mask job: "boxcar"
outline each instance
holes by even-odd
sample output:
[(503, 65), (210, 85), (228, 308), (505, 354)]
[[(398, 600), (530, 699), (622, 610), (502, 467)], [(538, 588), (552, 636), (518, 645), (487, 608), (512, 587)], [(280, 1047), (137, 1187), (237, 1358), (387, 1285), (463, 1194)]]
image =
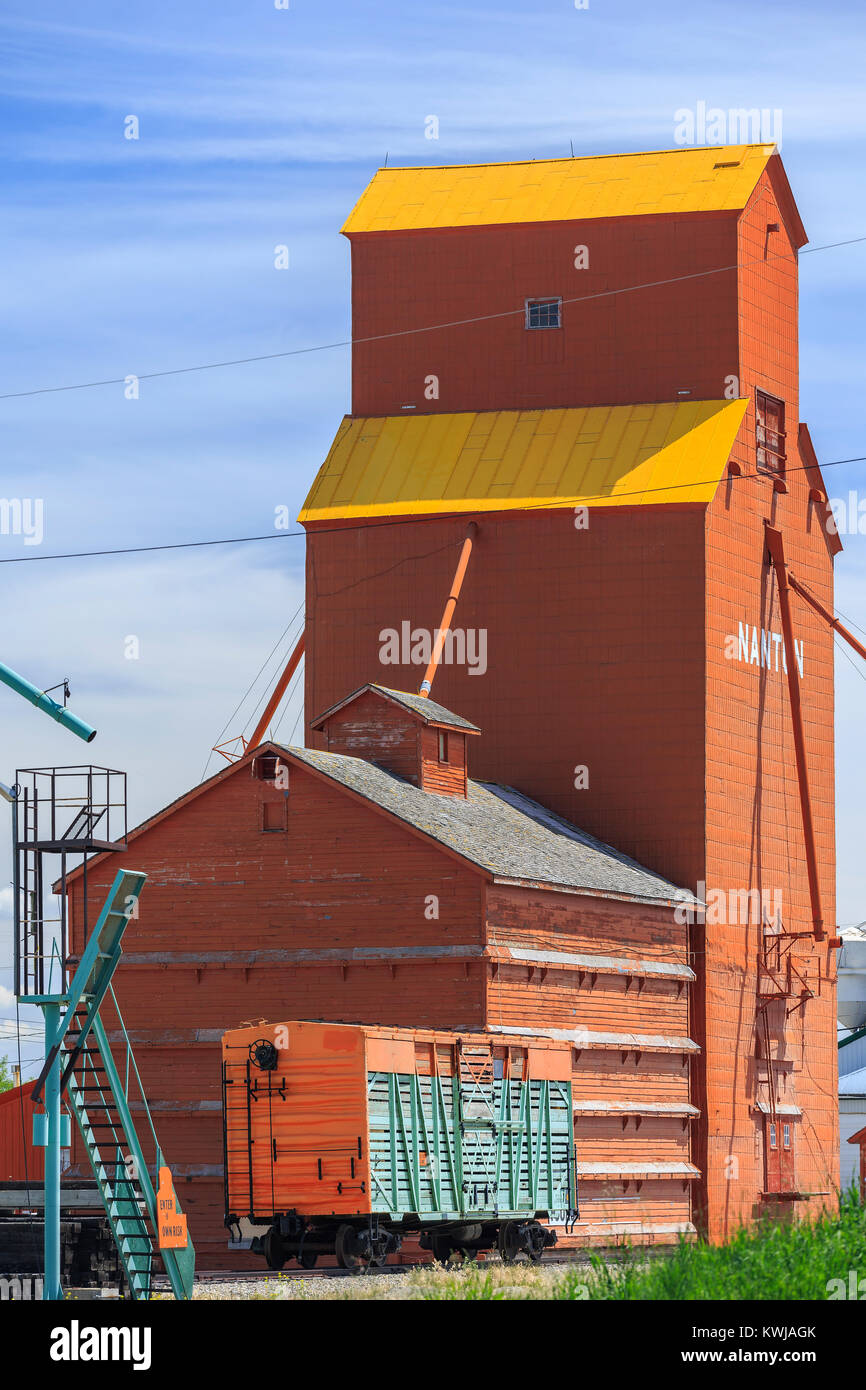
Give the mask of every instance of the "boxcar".
[(545, 1247), (556, 1243), (556, 1232), (540, 1222), (568, 1223), (577, 1218), (570, 1044), (515, 1036), (506, 1041), (475, 1033), (463, 1034), (312, 1022), (290, 1022), (234, 1029), (223, 1036), (223, 1104), (226, 1223), (236, 1240), (244, 1240), (276, 1270), (292, 1258), (308, 1269), (321, 1257), (334, 1257), (346, 1269), (380, 1266), (411, 1232), (436, 1259), (471, 1258), (480, 1250), (498, 1249), (505, 1260), (539, 1260)]

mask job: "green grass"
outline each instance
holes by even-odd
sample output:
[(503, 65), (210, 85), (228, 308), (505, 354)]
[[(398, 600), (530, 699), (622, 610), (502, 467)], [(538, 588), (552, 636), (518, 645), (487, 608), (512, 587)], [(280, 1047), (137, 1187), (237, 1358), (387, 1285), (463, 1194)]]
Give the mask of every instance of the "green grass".
[(624, 1247), (615, 1261), (592, 1254), (587, 1265), (569, 1270), (550, 1283), (533, 1285), (529, 1281), (517, 1287), (502, 1284), (492, 1268), (476, 1267), (433, 1283), (421, 1294), (425, 1299), (494, 1300), (517, 1298), (568, 1300), (664, 1300), (687, 1301), (724, 1300), (793, 1300), (826, 1301), (832, 1296), (848, 1298), (849, 1272), (866, 1281), (866, 1211), (854, 1189), (841, 1196), (837, 1210), (827, 1211), (811, 1222), (781, 1223), (769, 1220), (738, 1232), (722, 1247), (682, 1240), (670, 1253), (649, 1258), (645, 1250)]

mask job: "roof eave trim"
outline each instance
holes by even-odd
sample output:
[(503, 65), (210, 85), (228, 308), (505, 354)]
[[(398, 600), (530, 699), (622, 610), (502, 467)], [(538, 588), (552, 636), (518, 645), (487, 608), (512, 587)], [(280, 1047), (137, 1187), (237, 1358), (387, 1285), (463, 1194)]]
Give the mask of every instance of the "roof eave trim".
[(317, 730), (332, 716), (361, 695), (368, 693), (373, 693), (387, 700), (392, 705), (403, 710), (408, 714), (412, 715), (427, 726), (446, 729), (469, 734), (480, 735), (481, 730), (467, 721), (463, 723), (441, 720), (428, 717), (422, 712), (395, 699), (389, 690), (375, 682), (367, 682), (326, 710), (310, 723), (310, 729)]
[(591, 887), (576, 886), (559, 883), (498, 875), (493, 875), (492, 882), (496, 885), (510, 886), (528, 889), (536, 889), (588, 897), (628, 902), (640, 905), (648, 905), (669, 908), (699, 906), (697, 899), (690, 903), (688, 899), (625, 893), (617, 891)]
[[(281, 752), (285, 750), (271, 740), (266, 739), (254, 748), (247, 748), (241, 757), (168, 803), (129, 831), (126, 838), (127, 844), (188, 804), (219, 783), (226, 780), (244, 766), (248, 765), (261, 751), (270, 747)], [(102, 851), (87, 861), (88, 872), (113, 855), (115, 851)], [(79, 864), (65, 874), (67, 883), (77, 880), (83, 874), (84, 864)], [(56, 882), (55, 891), (59, 891), (59, 878)]]
[(796, 202), (785, 171), (778, 148), (775, 148), (765, 167), (770, 178), (793, 245), (798, 250), (808, 242), (809, 238), (799, 213)]

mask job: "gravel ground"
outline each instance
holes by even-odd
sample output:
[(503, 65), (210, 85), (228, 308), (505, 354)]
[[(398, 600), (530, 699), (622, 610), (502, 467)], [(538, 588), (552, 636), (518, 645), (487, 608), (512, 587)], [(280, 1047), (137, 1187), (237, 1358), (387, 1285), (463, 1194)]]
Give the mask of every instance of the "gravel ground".
[[(500, 1297), (517, 1299), (549, 1297), (556, 1281), (562, 1279), (569, 1267), (559, 1263), (539, 1266), (504, 1266), (497, 1259), (461, 1269), (437, 1266), (397, 1267), (392, 1272), (351, 1276), (339, 1274), (303, 1275), (289, 1271), (263, 1276), (205, 1278), (195, 1281), (194, 1300), (327, 1300), (334, 1301), (377, 1300), (422, 1300), (442, 1297), (446, 1288), (490, 1277)], [(170, 1294), (155, 1296), (171, 1298)]]

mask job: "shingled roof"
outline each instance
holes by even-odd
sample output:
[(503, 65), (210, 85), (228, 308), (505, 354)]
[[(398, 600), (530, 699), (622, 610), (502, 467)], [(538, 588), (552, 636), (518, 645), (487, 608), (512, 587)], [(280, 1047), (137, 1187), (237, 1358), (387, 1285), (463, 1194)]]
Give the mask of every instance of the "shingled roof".
[(367, 692), (378, 694), (403, 707), (420, 717), (425, 724), (443, 725), (475, 734), (481, 733), (479, 728), (461, 716), (455, 714), (429, 698), (419, 694), (394, 690), (372, 682), (357, 689), (329, 708), (312, 721), (311, 727), (317, 729), (334, 713)]
[(302, 748), (284, 748), (288, 755), (370, 801), (497, 878), (536, 883), (600, 894), (667, 902), (692, 898), (674, 885), (593, 836), (577, 828), (512, 788), (469, 780), (467, 798), (447, 797), (424, 791), (371, 762), (343, 755)]

